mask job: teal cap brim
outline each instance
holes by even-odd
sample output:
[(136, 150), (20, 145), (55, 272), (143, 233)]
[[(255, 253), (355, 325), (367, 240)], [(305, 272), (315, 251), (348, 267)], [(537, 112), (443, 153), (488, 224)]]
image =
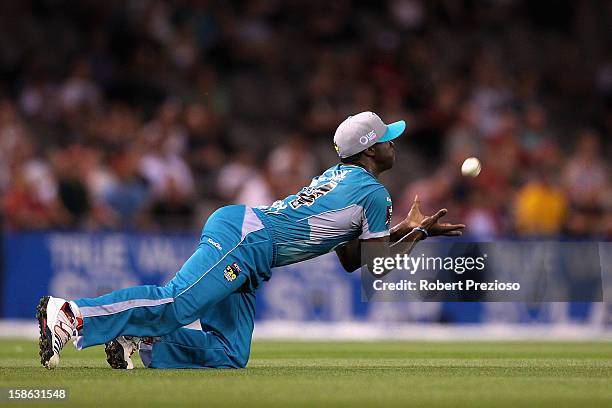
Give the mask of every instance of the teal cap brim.
[(404, 131), (406, 127), (406, 124), (404, 120), (401, 120), (387, 125), (387, 130), (385, 133), (377, 142), (378, 143), (386, 142), (394, 139), (400, 136)]

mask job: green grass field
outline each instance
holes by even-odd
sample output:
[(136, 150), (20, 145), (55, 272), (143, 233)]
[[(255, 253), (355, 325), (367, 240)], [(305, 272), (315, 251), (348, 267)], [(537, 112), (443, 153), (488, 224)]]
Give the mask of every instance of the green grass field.
[(444, 343), (426, 342), (329, 343), (255, 342), (248, 368), (243, 370), (155, 370), (140, 368), (131, 371), (111, 369), (105, 365), (103, 348), (97, 347), (79, 352), (68, 346), (63, 354), (61, 367), (54, 371), (48, 371), (39, 365), (36, 341), (4, 341), (0, 342), (0, 387), (67, 387), (69, 391), (68, 403), (48, 402), (0, 402), (0, 406), (40, 406), (179, 407), (187, 406), (210, 407), (222, 406), (233, 407), (355, 406), (468, 407), (612, 407), (612, 343)]

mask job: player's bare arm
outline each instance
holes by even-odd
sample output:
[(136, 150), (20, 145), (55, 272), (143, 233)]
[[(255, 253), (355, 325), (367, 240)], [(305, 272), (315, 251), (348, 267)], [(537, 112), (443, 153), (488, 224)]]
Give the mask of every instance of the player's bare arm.
[[(465, 224), (439, 223), (440, 218), (447, 214), (447, 209), (441, 209), (431, 216), (426, 216), (421, 213), (420, 206), (420, 201), (417, 195), (406, 218), (391, 229), (389, 236), (364, 240), (356, 239), (351, 241), (345, 245), (335, 250), (342, 265), (347, 272), (352, 272), (366, 264), (371, 264), (373, 258), (380, 257), (394, 256), (398, 254), (410, 254), (417, 242), (429, 236), (461, 236)], [(362, 259), (362, 250), (365, 246), (369, 249)], [(371, 243), (387, 243), (391, 245), (368, 245)]]

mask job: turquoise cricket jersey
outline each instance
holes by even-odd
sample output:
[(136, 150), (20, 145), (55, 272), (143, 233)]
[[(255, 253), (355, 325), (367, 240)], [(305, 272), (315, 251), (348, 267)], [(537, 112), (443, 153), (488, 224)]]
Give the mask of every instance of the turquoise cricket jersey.
[(295, 263), (322, 255), (355, 238), (366, 239), (382, 237), (390, 234), (390, 224), (392, 212), (392, 202), (388, 191), (375, 177), (362, 167), (354, 165), (338, 164), (328, 169), (321, 175), (313, 178), (309, 186), (305, 187), (297, 193), (275, 202), (269, 206), (257, 207), (265, 214), (272, 229), (275, 257), (274, 267)]

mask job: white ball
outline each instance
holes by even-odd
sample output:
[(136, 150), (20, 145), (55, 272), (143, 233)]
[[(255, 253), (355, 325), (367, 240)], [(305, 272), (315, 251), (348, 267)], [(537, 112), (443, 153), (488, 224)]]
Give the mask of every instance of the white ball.
[(474, 157), (469, 157), (462, 163), (461, 171), (464, 176), (474, 177), (478, 176), (481, 171), (481, 164), (478, 158)]

